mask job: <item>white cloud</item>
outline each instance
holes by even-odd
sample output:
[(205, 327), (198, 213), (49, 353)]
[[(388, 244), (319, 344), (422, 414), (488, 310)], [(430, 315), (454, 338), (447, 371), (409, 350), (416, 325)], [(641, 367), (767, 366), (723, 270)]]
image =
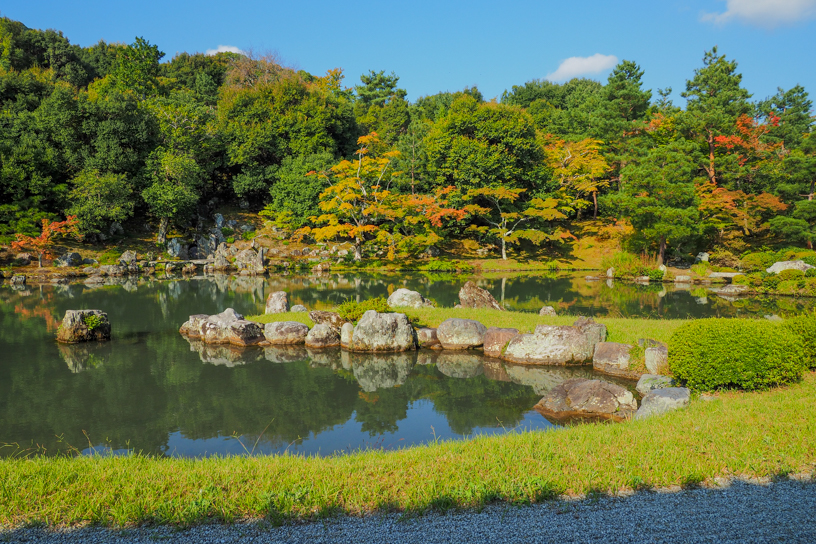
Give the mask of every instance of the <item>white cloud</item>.
[(245, 53), (237, 47), (228, 45), (218, 45), (217, 49), (208, 49), (205, 53), (208, 57), (222, 52), (230, 52), (240, 54)]
[(721, 13), (704, 13), (701, 18), (704, 21), (709, 21), (718, 24), (724, 24), (736, 19), (749, 24), (770, 28), (780, 25), (793, 23), (816, 16), (816, 0), (726, 0), (726, 11)]
[(603, 55), (599, 53), (588, 57), (570, 57), (561, 62), (561, 63), (556, 71), (547, 75), (545, 79), (556, 82), (561, 81), (565, 81), (583, 75), (596, 74), (612, 68), (618, 63), (618, 58), (613, 55)]

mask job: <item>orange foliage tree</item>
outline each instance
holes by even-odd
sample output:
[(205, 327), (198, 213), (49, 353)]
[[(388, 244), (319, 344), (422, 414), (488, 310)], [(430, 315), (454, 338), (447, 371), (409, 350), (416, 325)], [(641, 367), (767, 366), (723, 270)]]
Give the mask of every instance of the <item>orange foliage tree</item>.
[(43, 266), (43, 258), (52, 258), (51, 253), (57, 238), (68, 235), (73, 235), (78, 238), (81, 236), (78, 229), (76, 216), (68, 216), (66, 220), (61, 222), (53, 222), (46, 219), (42, 219), (42, 232), (38, 237), (27, 236), (20, 234), (16, 235), (16, 241), (12, 242), (12, 248), (19, 251), (26, 250), (31, 250), (37, 253), (38, 257), (39, 267)]

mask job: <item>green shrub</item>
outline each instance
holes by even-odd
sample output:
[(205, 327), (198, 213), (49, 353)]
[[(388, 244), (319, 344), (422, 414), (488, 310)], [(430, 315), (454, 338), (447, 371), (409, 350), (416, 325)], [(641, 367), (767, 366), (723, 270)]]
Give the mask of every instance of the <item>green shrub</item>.
[(103, 320), (100, 316), (93, 314), (84, 316), (83, 320), (89, 331), (92, 331), (99, 327), (102, 324)]
[(776, 292), (780, 294), (789, 295), (798, 295), (805, 285), (803, 280), (783, 280), (785, 281), (780, 281), (776, 287)]
[(256, 231), (244, 231), (246, 232), (242, 232), (241, 237), (243, 240), (248, 241), (252, 240), (256, 235)]
[[(761, 278), (754, 274), (749, 275), (747, 274), (744, 274), (736, 276), (731, 280), (733, 284), (738, 285), (761, 286)], [(757, 285), (755, 285), (755, 280), (758, 280)]]
[(800, 339), (802, 343), (807, 366), (812, 369), (816, 368), (816, 312), (807, 314), (787, 319), (782, 323), (783, 327), (797, 335)]
[(361, 302), (357, 302), (352, 300), (347, 300), (341, 304), (335, 309), (342, 319), (349, 321), (357, 322), (366, 311), (373, 310), (382, 313), (386, 313), (391, 311), (386, 299), (383, 297), (366, 300)]
[(628, 278), (649, 275), (647, 270), (656, 268), (656, 263), (648, 260), (638, 255), (626, 252), (619, 251), (610, 256), (602, 258), (602, 268), (605, 270), (609, 268), (614, 268), (614, 277), (619, 278)]
[(779, 276), (775, 274), (760, 273), (762, 281), (762, 287), (770, 290), (774, 290), (778, 287), (780, 280)]
[(775, 254), (770, 252), (758, 252), (756, 253), (750, 253), (743, 255), (740, 261), (740, 265), (742, 270), (750, 272), (759, 271), (763, 271), (773, 264), (777, 260)]
[(690, 267), (692, 272), (693, 272), (697, 275), (702, 277), (706, 276), (711, 267), (709, 263), (704, 261), (695, 264)]
[(797, 280), (805, 277), (805, 273), (800, 270), (791, 269), (793, 270), (784, 270), (778, 273), (778, 278), (779, 276), (780, 281)]
[(231, 236), (234, 232), (233, 228), (227, 227), (223, 227), (220, 229), (222, 234), (226, 237)]
[(649, 277), (651, 281), (655, 281), (659, 282), (663, 280), (664, 276), (664, 272), (657, 268), (649, 268), (645, 270), (645, 275)]
[(688, 387), (697, 390), (707, 390), (736, 387), (748, 390), (763, 389), (776, 385), (788, 384), (798, 380), (808, 365), (802, 339), (790, 330), (778, 324), (763, 320), (713, 318), (693, 320), (677, 329), (671, 338), (669, 345), (669, 366), (675, 377), (685, 381)]
[(420, 267), (420, 270), (434, 272), (470, 272), (474, 269), (472, 266), (462, 261), (454, 260), (452, 261), (435, 259), (430, 261), (426, 264)]
[(231, 244), (233, 244), (235, 242), (235, 238), (233, 237), (230, 237), (226, 238), (226, 243)]

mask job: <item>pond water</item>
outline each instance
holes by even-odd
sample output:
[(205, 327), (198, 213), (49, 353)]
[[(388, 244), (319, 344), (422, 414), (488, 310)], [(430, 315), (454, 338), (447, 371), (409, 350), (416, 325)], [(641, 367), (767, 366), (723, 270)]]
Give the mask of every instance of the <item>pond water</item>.
[[(160, 455), (193, 456), (227, 454), (291, 452), (323, 455), (371, 447), (389, 449), (444, 439), (522, 429), (546, 429), (554, 426), (532, 409), (543, 394), (568, 377), (593, 375), (590, 369), (535, 368), (502, 364), (475, 353), (428, 352), (388, 355), (349, 354), (338, 350), (310, 352), (302, 348), (234, 348), (191, 343), (176, 332), (190, 314), (219, 312), (230, 306), (247, 315), (262, 313), (266, 296), (273, 291), (288, 290), (291, 304), (301, 303), (312, 309), (328, 308), (344, 300), (385, 295), (401, 286), (416, 289), (443, 306), (452, 306), (466, 278), (414, 275), (355, 275), (320, 277), (277, 276), (262, 278), (215, 276), (180, 279), (110, 281), (110, 285), (33, 285), (22, 289), (0, 286), (0, 456), (45, 453), (135, 450)], [(575, 274), (481, 277), (478, 282), (511, 309), (536, 311), (545, 303), (572, 314), (680, 317), (795, 314), (813, 306), (809, 299), (747, 299), (734, 302), (702, 293), (620, 284), (590, 283)], [(98, 308), (109, 313), (115, 339), (105, 344), (57, 345), (53, 336), (66, 309)]]

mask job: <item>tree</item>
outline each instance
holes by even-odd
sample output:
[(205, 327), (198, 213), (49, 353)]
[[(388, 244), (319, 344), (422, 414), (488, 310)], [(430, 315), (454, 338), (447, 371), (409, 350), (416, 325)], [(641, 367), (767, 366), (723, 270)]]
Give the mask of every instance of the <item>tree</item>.
[[(757, 115), (767, 117), (766, 125), (770, 124), (769, 135), (773, 140), (780, 143), (783, 150), (790, 150), (798, 148), (801, 144), (805, 135), (811, 132), (814, 122), (814, 118), (811, 113), (813, 105), (806, 90), (799, 84), (787, 91), (779, 87), (777, 94), (764, 100), (757, 104)], [(770, 118), (776, 119), (775, 123), (769, 123)]]
[(395, 172), (390, 168), (392, 160), (399, 152), (393, 151), (378, 152), (382, 145), (376, 133), (358, 138), (357, 160), (353, 162), (344, 159), (327, 171), (315, 173), (330, 185), (321, 194), (319, 207), (323, 214), (312, 218), (313, 223), (326, 226), (313, 228), (307, 227), (299, 230), (298, 235), (311, 234), (317, 240), (327, 240), (339, 236), (351, 238), (354, 245), (354, 259), (359, 262), (362, 258), (362, 248), (368, 237), (377, 235), (381, 222), (395, 211), (388, 202), (392, 196), (391, 187), (395, 180)]
[(686, 90), (680, 95), (688, 99), (686, 113), (681, 117), (685, 129), (691, 139), (700, 143), (707, 153), (707, 160), (701, 164), (711, 182), (715, 184), (719, 183), (716, 157), (716, 136), (732, 134), (738, 116), (751, 112), (751, 107), (748, 101), (751, 95), (741, 87), (742, 75), (736, 72), (737, 62), (726, 60), (725, 55), (718, 55), (717, 46), (706, 52), (703, 59), (704, 66), (696, 70), (693, 79), (687, 81)]
[(670, 243), (676, 247), (697, 232), (699, 217), (694, 179), (696, 166), (690, 151), (692, 144), (682, 141), (675, 141), (649, 149), (644, 155), (632, 158), (622, 170), (622, 174), (627, 180), (617, 193), (611, 194), (604, 200), (613, 210), (630, 221), (635, 230), (635, 242), (646, 247), (656, 245), (661, 262), (665, 262), (666, 249)]
[(37, 252), (39, 267), (41, 268), (43, 264), (43, 257), (51, 258), (51, 251), (57, 238), (72, 234), (79, 237), (80, 235), (77, 229), (77, 221), (75, 216), (68, 216), (65, 221), (59, 222), (53, 222), (46, 219), (42, 219), (42, 231), (40, 235), (36, 237), (28, 236), (20, 234), (16, 234), (16, 241), (12, 242), (12, 248), (16, 250), (22, 250), (29, 249)]
[(198, 188), (201, 177), (201, 171), (199, 166), (192, 157), (162, 148), (159, 148), (148, 161), (148, 167), (150, 183), (141, 194), (152, 215), (160, 220), (157, 236), (157, 245), (165, 244), (171, 219), (178, 220), (190, 212), (197, 202), (199, 197)]
[(116, 58), (116, 62), (111, 73), (112, 81), (115, 88), (121, 91), (129, 90), (135, 93), (137, 97), (144, 99), (157, 92), (159, 86), (158, 79), (160, 72), (159, 62), (165, 55), (156, 45), (152, 45), (142, 37), (136, 37), (133, 43), (119, 51)]
[(583, 197), (588, 195), (592, 197), (594, 205), (593, 218), (597, 218), (598, 208), (598, 192), (610, 184), (607, 180), (600, 179), (610, 168), (601, 154), (602, 142), (598, 140), (586, 139), (576, 142), (567, 142), (557, 139), (552, 139), (545, 145), (545, 153), (547, 164), (553, 171), (553, 176), (573, 199), (572, 205), (578, 212), (579, 220), (581, 210), (590, 204)]
[(793, 213), (789, 216), (779, 216), (775, 217), (770, 220), (770, 228), (773, 233), (787, 241), (806, 242), (808, 249), (813, 249), (816, 236), (816, 201), (810, 200), (796, 202)]
[(500, 241), (502, 260), (507, 260), (506, 247), (508, 243), (517, 243), (523, 238), (537, 244), (547, 240), (559, 239), (560, 235), (551, 235), (542, 230), (534, 229), (518, 229), (524, 223), (537, 220), (548, 221), (567, 218), (558, 209), (558, 200), (551, 198), (546, 199), (534, 198), (525, 206), (519, 206), (516, 202), (525, 189), (500, 187), (493, 188), (487, 187), (469, 190), (467, 195), (470, 199), (487, 202), (489, 207), (484, 207), (477, 204), (472, 204), (465, 207), (465, 211), (482, 219), (491, 226), (486, 229), (474, 227), (476, 231), (485, 231)]
[(97, 169), (82, 172), (72, 180), (73, 187), (69, 195), (69, 200), (73, 204), (65, 211), (69, 216), (75, 217), (78, 230), (85, 234), (97, 234), (113, 222), (122, 222), (132, 214), (134, 207), (134, 203), (131, 197), (133, 191), (124, 174), (100, 173)]

